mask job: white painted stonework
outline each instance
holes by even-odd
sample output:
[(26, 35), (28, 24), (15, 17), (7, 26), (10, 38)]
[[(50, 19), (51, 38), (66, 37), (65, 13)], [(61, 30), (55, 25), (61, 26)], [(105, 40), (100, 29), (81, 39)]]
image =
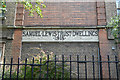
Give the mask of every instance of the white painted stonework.
[(97, 42), (99, 41), (98, 36), (98, 30), (96, 29), (73, 29), (75, 30), (71, 29), (73, 30), (66, 29), (68, 30), (64, 29), (56, 29), (52, 30), (23, 30), (22, 37), (22, 42)]

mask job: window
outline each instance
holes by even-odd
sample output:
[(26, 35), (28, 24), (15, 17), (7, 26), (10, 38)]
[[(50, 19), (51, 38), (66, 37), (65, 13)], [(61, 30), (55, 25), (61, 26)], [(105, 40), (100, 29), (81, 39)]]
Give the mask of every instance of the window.
[(120, 15), (120, 0), (118, 0), (116, 1), (117, 7), (117, 15)]

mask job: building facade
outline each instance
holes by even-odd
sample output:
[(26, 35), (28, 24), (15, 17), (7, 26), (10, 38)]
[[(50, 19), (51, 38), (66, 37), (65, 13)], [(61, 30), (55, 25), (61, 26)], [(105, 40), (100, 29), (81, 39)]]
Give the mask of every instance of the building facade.
[[(112, 56), (115, 55), (120, 56), (119, 48), (115, 43), (114, 39), (111, 33), (111, 28), (106, 29), (106, 26), (110, 20), (110, 18), (116, 14), (117, 13), (116, 2), (103, 2), (100, 1), (96, 2), (47, 2), (45, 3), (47, 7), (43, 9), (42, 14), (43, 12), (43, 18), (40, 18), (35, 12), (33, 17), (29, 16), (29, 11), (25, 10), (22, 4), (16, 4), (12, 2), (8, 2), (6, 3), (7, 7), (6, 8), (7, 10), (5, 14), (6, 18), (6, 19), (1, 18), (2, 22), (1, 24), (2, 28), (1, 33), (2, 33), (1, 38), (2, 39), (0, 45), (1, 56), (0, 57), (2, 63), (2, 60), (3, 56), (7, 57), (7, 61), (9, 62), (10, 58), (13, 57), (15, 62), (16, 62), (18, 57), (19, 57), (23, 60), (27, 57), (31, 57), (36, 55), (40, 53), (40, 49), (42, 49), (47, 53), (52, 52), (57, 55), (61, 55), (63, 54), (67, 56), (67, 55), (71, 55), (75, 56), (76, 55), (80, 55), (82, 60), (84, 55), (88, 56), (87, 60), (90, 60), (91, 55), (95, 55), (95, 60), (98, 60), (98, 56), (101, 55), (102, 57), (102, 61), (107, 60), (107, 55), (111, 55)], [(103, 68), (103, 73), (106, 73), (106, 68)], [(104, 74), (105, 78), (106, 77), (108, 75)], [(111, 56), (111, 61), (113, 59)]]

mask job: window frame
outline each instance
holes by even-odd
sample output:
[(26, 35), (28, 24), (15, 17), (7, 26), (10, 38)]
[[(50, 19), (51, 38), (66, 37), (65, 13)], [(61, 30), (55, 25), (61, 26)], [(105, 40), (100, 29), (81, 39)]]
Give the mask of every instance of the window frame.
[(120, 15), (120, 8), (117, 8), (117, 15)]
[(116, 5), (117, 11), (117, 15), (120, 15), (120, 0), (116, 0)]

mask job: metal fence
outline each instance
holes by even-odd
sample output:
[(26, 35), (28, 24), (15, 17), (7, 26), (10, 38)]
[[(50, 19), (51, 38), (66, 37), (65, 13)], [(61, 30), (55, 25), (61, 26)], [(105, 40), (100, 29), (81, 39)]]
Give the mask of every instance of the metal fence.
[[(28, 62), (27, 57), (23, 63), (23, 61), (21, 62), (19, 57), (17, 61), (17, 63), (13, 63), (13, 59), (12, 57), (10, 63), (6, 63), (6, 58), (4, 58), (3, 64), (0, 64), (2, 71), (1, 79), (4, 80), (21, 80), (21, 79), (25, 80), (29, 79), (28, 80), (47, 80), (81, 80), (81, 79), (86, 80), (90, 79), (94, 80), (98, 79), (101, 80), (106, 79), (113, 80), (111, 79), (118, 80), (119, 80), (119, 75), (120, 77), (119, 70), (119, 65), (120, 61), (118, 60), (117, 56), (114, 56), (114, 60), (110, 60), (110, 56), (108, 55), (105, 62), (104, 60), (103, 62), (101, 55), (98, 60), (95, 60), (95, 59), (94, 55), (91, 56), (91, 60), (87, 60), (87, 58), (88, 57), (84, 56), (84, 61), (80, 60), (80, 56), (78, 55), (77, 54), (76, 59), (72, 60), (72, 56), (71, 55), (66, 59), (64, 55), (61, 56), (61, 60), (58, 60), (56, 56), (56, 54), (52, 60), (51, 60), (49, 55), (47, 55), (47, 59), (42, 59), (41, 57), (38, 61), (34, 58), (32, 58), (31, 62), (33, 63)], [(81, 77), (79, 76), (83, 74), (84, 74), (84, 77)], [(104, 67), (106, 67), (106, 71), (104, 71)], [(84, 66), (81, 69), (80, 65)], [(103, 76), (106, 75), (108, 76)], [(96, 66), (97, 64), (97, 68)], [(38, 63), (35, 63), (36, 62)], [(89, 67), (90, 66), (92, 67)], [(90, 75), (92, 76), (89, 76)]]

